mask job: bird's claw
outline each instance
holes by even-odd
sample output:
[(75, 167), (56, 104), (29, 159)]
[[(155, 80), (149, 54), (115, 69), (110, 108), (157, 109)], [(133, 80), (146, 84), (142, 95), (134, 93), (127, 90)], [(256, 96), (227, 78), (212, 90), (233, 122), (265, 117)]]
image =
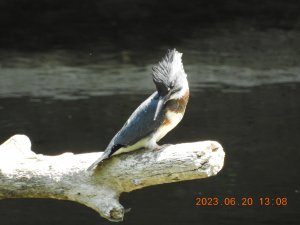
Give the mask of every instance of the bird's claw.
[(165, 144), (163, 145), (159, 145), (161, 146), (157, 145), (154, 149), (156, 151), (158, 151), (163, 150), (168, 147), (172, 145), (170, 144)]

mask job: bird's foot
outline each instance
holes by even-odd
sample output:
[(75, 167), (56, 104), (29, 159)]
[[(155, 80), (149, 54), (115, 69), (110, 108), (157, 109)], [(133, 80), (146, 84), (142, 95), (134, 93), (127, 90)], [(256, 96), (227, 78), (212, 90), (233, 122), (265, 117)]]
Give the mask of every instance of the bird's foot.
[(162, 146), (158, 145), (152, 150), (159, 151), (157, 150), (162, 150), (172, 145), (170, 144), (163, 144), (165, 145), (160, 145)]

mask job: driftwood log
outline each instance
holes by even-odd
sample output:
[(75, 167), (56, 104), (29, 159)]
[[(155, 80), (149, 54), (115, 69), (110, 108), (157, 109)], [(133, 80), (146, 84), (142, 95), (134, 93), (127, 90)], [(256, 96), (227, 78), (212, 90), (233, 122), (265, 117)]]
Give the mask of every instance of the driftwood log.
[(214, 141), (208, 141), (171, 145), (161, 150), (156, 151), (142, 150), (115, 156), (110, 159), (105, 161), (93, 171), (86, 170), (102, 153), (90, 153), (80, 154), (66, 153), (56, 156), (47, 156), (34, 153), (31, 149), (31, 143), (29, 138), (24, 135), (15, 135), (9, 139), (0, 146), (0, 199), (11, 198), (51, 198), (75, 201), (85, 205), (99, 212), (102, 217), (112, 221), (122, 221), (124, 216), (125, 209), (119, 202), (119, 197), (122, 192), (128, 192), (148, 186), (194, 179), (206, 178), (215, 175), (222, 169), (225, 155), (221, 145)]

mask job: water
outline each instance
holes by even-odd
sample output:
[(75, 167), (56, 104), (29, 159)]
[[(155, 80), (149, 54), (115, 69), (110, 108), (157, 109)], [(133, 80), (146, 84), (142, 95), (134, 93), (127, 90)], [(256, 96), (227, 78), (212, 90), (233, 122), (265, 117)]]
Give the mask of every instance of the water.
[[(142, 94), (154, 92), (151, 77), (151, 68), (165, 53), (170, 46), (159, 47), (152, 50), (141, 50), (125, 49), (121, 50), (110, 44), (100, 45), (99, 43), (92, 49), (76, 50), (54, 50), (43, 53), (19, 52), (14, 51), (0, 50), (0, 63), (1, 67), (0, 86), (0, 97), (16, 97), (29, 96), (33, 98), (47, 97), (66, 100), (97, 96), (123, 94)], [(194, 31), (192, 35), (196, 37), (183, 39), (176, 47), (184, 54), (183, 58), (185, 69), (189, 75), (190, 86), (192, 91), (197, 91), (211, 87), (225, 88), (231, 91), (240, 90), (266, 84), (300, 82), (300, 67), (299, 63), (300, 45), (298, 41), (300, 37), (300, 31), (284, 31), (277, 29), (269, 31), (263, 31), (244, 29), (239, 29), (229, 34), (227, 29), (218, 28), (213, 36), (210, 29)]]
[[(212, 36), (211, 29), (193, 32), (190, 38), (183, 39), (176, 47), (184, 53), (183, 58), (191, 89), (191, 96), (185, 116), (181, 124), (163, 139), (161, 143), (175, 143), (206, 140), (218, 140), (223, 146), (226, 153), (225, 166), (217, 176), (207, 179), (156, 186), (121, 195), (121, 203), (132, 211), (125, 215), (125, 224), (261, 224), (300, 224), (300, 199), (299, 158), (300, 110), (299, 97), (300, 93), (299, 32), (276, 29), (264, 31), (247, 29), (243, 30), (239, 29), (232, 33), (225, 29), (217, 29)], [(34, 152), (53, 155), (68, 151), (78, 153), (103, 150), (130, 114), (154, 89), (150, 74), (152, 65), (157, 62), (169, 46), (162, 46), (149, 50), (120, 49), (108, 44), (83, 51), (61, 49), (44, 52), (31, 52), (0, 50), (0, 111), (1, 143), (15, 133), (24, 133), (32, 139)], [(90, 209), (72, 202), (49, 200), (17, 200), (0, 200), (0, 217), (1, 225), (72, 224), (110, 224)], [(255, 201), (253, 206), (243, 206), (195, 207), (196, 196), (203, 197), (234, 198), (251, 197)], [(288, 198), (288, 206), (259, 206), (259, 197)]]

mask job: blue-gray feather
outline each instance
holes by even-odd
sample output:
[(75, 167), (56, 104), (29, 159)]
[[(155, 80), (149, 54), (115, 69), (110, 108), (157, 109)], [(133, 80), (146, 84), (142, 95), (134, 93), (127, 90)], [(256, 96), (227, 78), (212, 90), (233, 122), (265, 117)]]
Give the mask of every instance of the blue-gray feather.
[(109, 157), (117, 151), (122, 147), (130, 146), (136, 143), (140, 140), (146, 137), (152, 133), (156, 131), (157, 128), (163, 123), (164, 119), (164, 113), (159, 111), (156, 121), (153, 120), (157, 105), (159, 96), (157, 92), (155, 92), (142, 103), (133, 113), (117, 134), (113, 138), (110, 142), (106, 149), (99, 159), (92, 164), (89, 168), (89, 170), (95, 167), (99, 163), (105, 159)]
[(158, 95), (156, 91), (138, 107), (130, 117), (118, 133), (114, 137), (110, 142), (109, 147), (114, 146), (112, 145), (120, 144), (125, 146), (134, 144), (140, 140), (146, 137), (152, 133), (163, 123), (164, 119), (164, 113), (162, 112), (159, 113), (156, 120), (153, 120), (157, 105), (158, 101)]

